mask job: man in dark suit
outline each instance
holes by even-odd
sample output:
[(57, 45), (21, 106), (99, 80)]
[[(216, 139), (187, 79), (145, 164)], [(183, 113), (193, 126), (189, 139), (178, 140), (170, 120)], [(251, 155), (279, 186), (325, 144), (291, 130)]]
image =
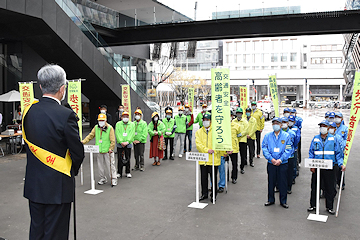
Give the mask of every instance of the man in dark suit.
[[(71, 204), (74, 199), (75, 182), (74, 178), (77, 174), (84, 157), (84, 149), (79, 137), (79, 132), (76, 114), (72, 110), (60, 105), (60, 101), (64, 99), (66, 88), (66, 73), (60, 66), (54, 65), (46, 65), (38, 71), (38, 78), (43, 95), (38, 103), (32, 105), (24, 117), (23, 122), (23, 133), (25, 132), (27, 140), (26, 148), (27, 156), (27, 161), (24, 190), (24, 197), (28, 199), (31, 219), (29, 239), (68, 239)], [(51, 153), (52, 158), (50, 162), (58, 161), (56, 162), (62, 165), (68, 149), (71, 157), (71, 167), (69, 170), (70, 174), (65, 174), (55, 167), (42, 159), (39, 153), (41, 149), (45, 150)], [(32, 145), (39, 148), (37, 152)], [(30, 150), (29, 145), (32, 146)]]

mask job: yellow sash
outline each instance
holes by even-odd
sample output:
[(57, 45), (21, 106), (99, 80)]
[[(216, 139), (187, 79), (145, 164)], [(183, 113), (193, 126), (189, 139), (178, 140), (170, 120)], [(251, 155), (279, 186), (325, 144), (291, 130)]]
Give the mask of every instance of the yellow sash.
[[(72, 159), (71, 161), (69, 150), (67, 150), (65, 158), (59, 156), (35, 145), (28, 141), (25, 134), (24, 121), (26, 115), (32, 104), (24, 109), (23, 117), (22, 122), (22, 134), (24, 141), (28, 144), (29, 148), (35, 157), (37, 158), (43, 163), (47, 166), (70, 177), (71, 177), (71, 173), (70, 172), (72, 164)], [(37, 101), (36, 100), (33, 104), (37, 103)]]

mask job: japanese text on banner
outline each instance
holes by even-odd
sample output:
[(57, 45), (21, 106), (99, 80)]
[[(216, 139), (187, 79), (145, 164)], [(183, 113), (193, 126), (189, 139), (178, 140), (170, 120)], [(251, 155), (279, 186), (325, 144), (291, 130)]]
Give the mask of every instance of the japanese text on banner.
[(194, 88), (189, 88), (188, 91), (188, 104), (189, 102), (191, 112), (193, 112), (194, 100)]
[(245, 87), (240, 87), (240, 106), (243, 110), (245, 112), (248, 105), (247, 100), (248, 89)]
[(348, 132), (346, 144), (344, 151), (344, 160), (343, 164), (346, 166), (353, 141), (357, 126), (359, 121), (360, 115), (360, 72), (356, 72), (355, 75), (353, 89), (352, 101), (348, 128)]
[(128, 85), (122, 85), (122, 104), (124, 107), (124, 111), (128, 112), (129, 114), (129, 121), (131, 121), (131, 107), (130, 90), (130, 86)]
[(228, 151), (232, 150), (231, 128), (230, 107), (230, 84), (229, 69), (213, 68), (215, 69), (211, 69), (211, 79), (212, 85), (211, 89), (212, 93), (211, 97), (212, 105), (211, 121), (212, 129), (212, 144), (213, 150)]
[(269, 75), (269, 86), (272, 99), (273, 104), (275, 111), (275, 117), (279, 117), (279, 106), (278, 91), (276, 79), (276, 77), (275, 75), (271, 75), (270, 77)]
[(21, 112), (23, 112), (26, 107), (32, 104), (34, 100), (33, 83), (31, 82), (29, 83), (19, 83), (19, 89), (21, 101)]
[(81, 140), (82, 138), (82, 111), (81, 92), (81, 81), (69, 81), (68, 86), (68, 103), (77, 115), (79, 119), (78, 123), (79, 129), (79, 133)]

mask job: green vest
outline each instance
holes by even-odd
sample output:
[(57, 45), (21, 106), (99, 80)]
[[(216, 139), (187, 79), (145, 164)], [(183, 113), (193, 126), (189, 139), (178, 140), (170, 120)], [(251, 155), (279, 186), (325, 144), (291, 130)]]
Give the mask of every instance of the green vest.
[(183, 113), (181, 117), (178, 115), (175, 116), (175, 124), (177, 127), (175, 131), (175, 133), (186, 133), (186, 117)]
[(168, 136), (165, 133), (168, 132), (172, 132), (173, 128), (175, 124), (175, 120), (172, 118), (171, 118), (168, 120), (167, 118), (163, 118), (162, 121), (164, 123), (165, 127), (165, 131), (164, 136), (166, 138), (174, 138), (175, 134), (175, 131), (172, 135)]
[(194, 122), (194, 124), (197, 123), (199, 123), (199, 129), (203, 127), (203, 115), (201, 111), (197, 116)]
[[(187, 118), (187, 122), (190, 123), (191, 119), (191, 114), (186, 116)], [(187, 130), (193, 130), (193, 123), (191, 126), (186, 129)]]
[(113, 126), (109, 125), (108, 126), (106, 131), (102, 131), (102, 134), (100, 129), (96, 124), (95, 131), (96, 145), (100, 146), (99, 147), (99, 152), (102, 153), (106, 153), (109, 151), (110, 147), (110, 131), (112, 127)]

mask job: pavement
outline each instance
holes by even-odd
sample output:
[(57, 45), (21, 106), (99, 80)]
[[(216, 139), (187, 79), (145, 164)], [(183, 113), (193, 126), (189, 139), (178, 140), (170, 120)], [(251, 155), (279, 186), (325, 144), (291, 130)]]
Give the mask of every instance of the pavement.
[[(359, 179), (356, 170), (360, 168), (360, 162), (355, 158), (360, 152), (356, 142), (360, 137), (357, 133), (350, 156), (346, 173), (346, 188), (342, 194), (340, 212), (337, 218), (326, 213), (324, 199), (320, 200), (320, 214), (329, 215), (328, 221), (324, 223), (307, 220), (309, 203), (311, 174), (309, 169), (302, 167), (293, 189), (293, 193), (288, 196), (289, 209), (284, 209), (279, 205), (278, 194), (276, 194), (276, 204), (268, 207), (263, 206), (267, 199), (267, 184), (266, 161), (262, 155), (260, 159), (254, 158), (255, 167), (245, 166), (245, 174), (239, 174), (237, 184), (229, 183), (228, 193), (219, 193), (215, 206), (208, 201), (209, 205), (202, 210), (186, 207), (195, 200), (195, 163), (178, 158), (178, 143), (175, 160), (162, 161), (161, 166), (151, 166), (153, 160), (149, 159), (149, 143), (146, 144), (145, 159), (145, 172), (133, 171), (131, 179), (125, 178), (119, 179), (118, 186), (111, 188), (110, 183), (100, 186), (95, 187), (105, 191), (97, 195), (83, 194), (90, 186), (89, 154), (87, 154), (83, 164), (84, 178), (84, 185), (80, 185), (80, 176), (76, 177), (76, 195), (77, 239), (101, 240), (134, 239), (159, 240), (178, 239), (302, 239), (360, 239), (359, 219), (360, 205), (358, 201), (360, 197), (360, 189), (356, 187)], [(0, 159), (0, 180), (1, 184), (0, 211), (0, 237), (12, 240), (28, 239), (30, 218), (27, 199), (23, 198), (23, 178), (25, 173), (26, 159), (25, 153), (17, 155), (7, 155)], [(329, 109), (306, 110), (298, 109), (298, 115), (304, 118), (302, 134), (302, 158), (308, 157), (308, 149), (313, 136), (319, 132), (317, 124), (323, 119), (324, 113)], [(266, 122), (263, 134), (271, 131), (271, 122)], [(349, 110), (342, 110), (345, 116), (345, 122), (348, 122)], [(73, 239), (73, 222), (71, 221), (70, 239)], [(196, 151), (195, 138), (193, 133), (193, 151)], [(98, 182), (97, 164), (95, 164), (95, 175)], [(133, 152), (130, 166), (134, 165)], [(91, 129), (86, 129), (84, 135)], [(195, 130), (199, 127), (196, 123)], [(337, 201), (336, 197), (334, 207)]]

